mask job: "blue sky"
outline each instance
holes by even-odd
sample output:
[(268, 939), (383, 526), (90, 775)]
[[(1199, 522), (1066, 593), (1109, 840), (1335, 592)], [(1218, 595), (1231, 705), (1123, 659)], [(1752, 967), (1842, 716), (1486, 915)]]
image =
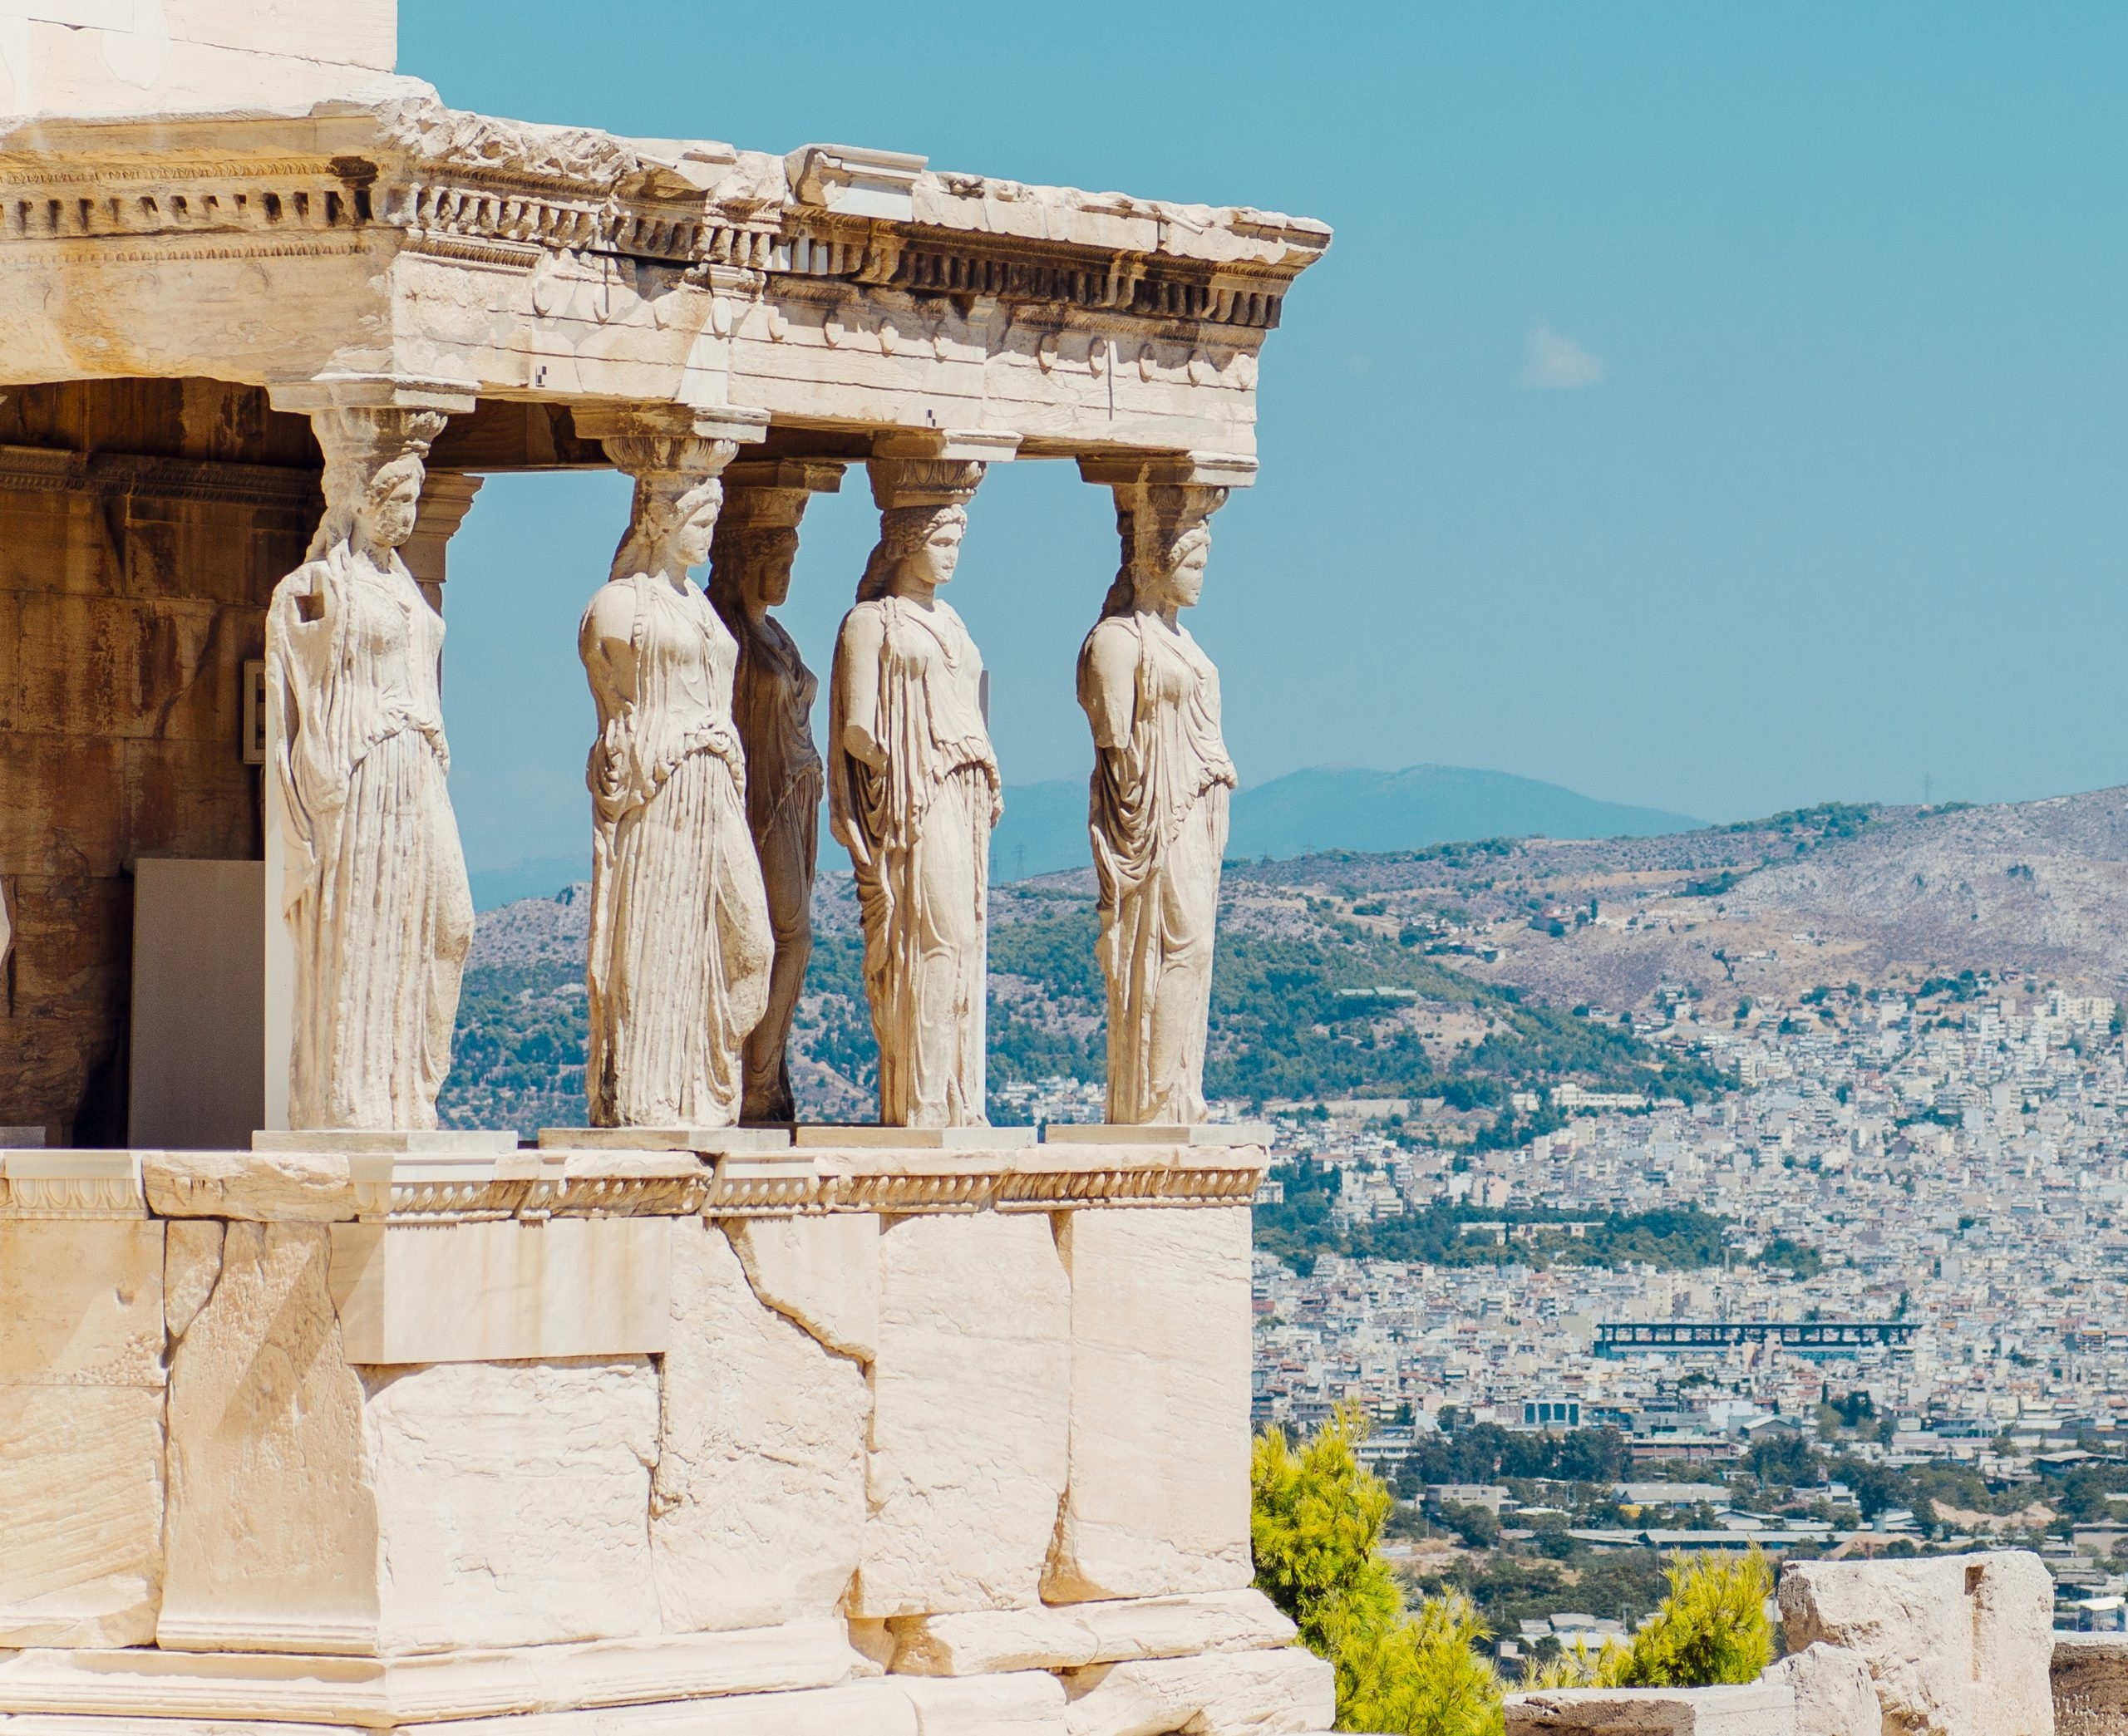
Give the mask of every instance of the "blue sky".
[[(2108, 6), (1522, 4), (1387, 6), (742, 7), (641, 0), (599, 13), (545, 0), (402, 0), (400, 64), (462, 107), (775, 150), (823, 140), (926, 152), (936, 167), (1308, 214), (1336, 225), (1337, 243), (1290, 298), (1261, 375), (1261, 482), (1223, 509), (1198, 634), (1223, 666), (1230, 742), (1248, 783), (1315, 763), (1475, 765), (1552, 779), (1596, 796), (1725, 819), (1827, 799), (2017, 799), (2128, 781), (2121, 668), (2128, 645), (2128, 9)], [(573, 652), (575, 618), (609, 560), (626, 503), (611, 476), (491, 480), (453, 548), (447, 709), (468, 856), (477, 868), (583, 850), (589, 706)], [(1071, 663), (1116, 563), (1110, 504), (1066, 465), (1021, 464), (985, 482), (953, 594), (993, 667), (994, 732), (1008, 783), (1080, 775), (1090, 756)], [(811, 512), (787, 619), (821, 669), (871, 537), (867, 492), (856, 477)]]

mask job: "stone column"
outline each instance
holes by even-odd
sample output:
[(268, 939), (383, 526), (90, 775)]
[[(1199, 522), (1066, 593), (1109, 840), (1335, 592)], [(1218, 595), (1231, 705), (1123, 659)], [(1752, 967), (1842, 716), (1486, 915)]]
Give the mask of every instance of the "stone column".
[(579, 645), (599, 724), (589, 766), (594, 833), (587, 991), (590, 1026), (585, 1089), (595, 1126), (667, 1129), (682, 1143), (687, 1129), (731, 1126), (741, 1109), (743, 1045), (766, 1009), (773, 940), (746, 805), (747, 769), (731, 711), (738, 645), (688, 573), (707, 561), (722, 497), (719, 475), (757, 426), (672, 409), (577, 420), (636, 481), (630, 528), (580, 624)]
[(804, 662), (795, 640), (768, 612), (787, 598), (802, 514), (812, 493), (839, 490), (843, 468), (839, 463), (786, 460), (746, 462), (727, 469), (725, 505), (717, 520), (709, 589), (712, 602), (740, 647), (732, 710), (747, 763), (747, 817), (761, 869), (774, 940), (768, 1009), (746, 1043), (743, 1120), (784, 1123), (797, 1119), (788, 1064), (788, 1039), (811, 949), (810, 904), (815, 871), (822, 770), (810, 723), (818, 681)]
[(1222, 741), (1219, 671), (1178, 617), (1199, 600), (1210, 543), (1209, 520), (1234, 485), (1253, 480), (1253, 461), (1081, 461), (1084, 477), (1113, 488), (1121, 545), (1121, 567), (1078, 658), (1078, 697), (1091, 726), (1096, 760), (1090, 791), (1090, 824), (1099, 890), (1097, 955), (1107, 986), (1107, 1119), (1111, 1124), (1196, 1125), (1206, 1118), (1203, 1080), (1220, 871), (1235, 772)]
[(270, 1128), (397, 1131), (434, 1128), (436, 1097), (448, 1067), (461, 969), (472, 931), (471, 901), (446, 782), (447, 763), (438, 686), (443, 628), (399, 553), (415, 527), (427, 450), (451, 412), (470, 410), (473, 399), (460, 387), (392, 378), (336, 378), (273, 388), (275, 408), (309, 413), (325, 459), (325, 511), (306, 563), (277, 586), (268, 616), (266, 1120)]
[(838, 637), (832, 679), (827, 775), (831, 826), (852, 857), (864, 928), (865, 985), (879, 1053), (879, 1120), (885, 1125), (937, 1127), (984, 1124), (988, 862), (990, 834), (1002, 811), (999, 771), (987, 733), (987, 683), (979, 653), (957, 613), (934, 593), (952, 578), (971, 499), (991, 458), (1009, 456), (1017, 440), (1009, 436), (904, 435), (878, 442), (869, 469), (882, 532)]

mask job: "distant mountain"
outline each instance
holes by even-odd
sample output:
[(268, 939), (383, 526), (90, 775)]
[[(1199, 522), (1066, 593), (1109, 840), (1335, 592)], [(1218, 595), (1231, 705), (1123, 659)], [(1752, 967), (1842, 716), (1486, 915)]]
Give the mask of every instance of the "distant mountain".
[(475, 911), (485, 912), (526, 898), (552, 898), (564, 888), (589, 879), (590, 869), (589, 839), (581, 858), (566, 857), (529, 858), (507, 868), (472, 870), (469, 875)]
[[(1328, 851), (1384, 853), (1487, 838), (1598, 838), (1653, 836), (1696, 829), (1704, 822), (1669, 812), (1598, 801), (1554, 784), (1499, 772), (1438, 765), (1416, 765), (1396, 772), (1326, 766), (1300, 770), (1238, 793), (1233, 802), (1229, 856), (1280, 859)], [(1006, 814), (993, 839), (993, 873), (1000, 882), (1085, 866), (1091, 861), (1086, 831), (1086, 785), (1076, 779), (1010, 787), (1006, 793)]]
[[(1385, 853), (1490, 838), (1583, 839), (1658, 836), (1696, 829), (1705, 823), (1676, 814), (1595, 800), (1560, 786), (1504, 773), (1441, 765), (1416, 765), (1396, 772), (1330, 767), (1305, 769), (1237, 794), (1232, 806), (1229, 858), (1283, 859), (1328, 851)], [(992, 840), (992, 873), (1000, 883), (1091, 865), (1086, 780), (1071, 778), (1007, 787), (1004, 816)], [(525, 898), (545, 898), (589, 875), (589, 847), (582, 858), (538, 858), (470, 875), (476, 910), (486, 911)], [(823, 809), (819, 862), (826, 872), (849, 868), (847, 855), (829, 834)]]

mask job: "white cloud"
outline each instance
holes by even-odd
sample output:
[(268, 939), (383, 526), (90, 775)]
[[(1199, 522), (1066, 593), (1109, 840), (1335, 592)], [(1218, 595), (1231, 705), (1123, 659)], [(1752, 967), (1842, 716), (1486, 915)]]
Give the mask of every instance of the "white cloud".
[(1531, 327), (1525, 338), (1524, 362), (1517, 383), (1523, 389), (1567, 390), (1583, 388), (1599, 383), (1608, 376), (1608, 368), (1603, 361), (1540, 321)]

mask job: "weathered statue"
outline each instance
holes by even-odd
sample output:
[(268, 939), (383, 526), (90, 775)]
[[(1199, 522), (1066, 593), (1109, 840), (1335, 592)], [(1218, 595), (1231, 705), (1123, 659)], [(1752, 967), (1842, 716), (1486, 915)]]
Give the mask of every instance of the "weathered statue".
[(1230, 791), (1237, 780), (1221, 736), (1219, 682), (1216, 667), (1178, 620), (1179, 611), (1199, 602), (1209, 546), (1209, 511), (1224, 496), (1218, 489), (1143, 486), (1117, 491), (1124, 563), (1078, 660), (1078, 696), (1091, 723), (1097, 755), (1091, 787), (1090, 829), (1099, 887), (1099, 959), (1107, 982), (1107, 1118), (1111, 1124), (1200, 1123), (1206, 1114), (1203, 1082), (1216, 916)]
[[(746, 1042), (742, 1116), (747, 1121), (791, 1121), (796, 1116), (788, 1060), (789, 1037), (811, 951), (810, 902), (815, 870), (823, 771), (809, 720), (818, 685), (788, 632), (766, 612), (786, 599), (808, 485), (742, 485), (727, 472), (727, 504), (716, 528), (709, 595), (739, 647), (732, 710), (746, 758), (747, 816), (764, 883), (774, 948), (766, 1011)], [(786, 465), (736, 467), (741, 471), (800, 470)], [(812, 487), (834, 486), (833, 466), (827, 478), (811, 478)]]
[(434, 1129), (436, 1095), (448, 1068), (462, 968), (473, 931), (473, 907), (446, 784), (448, 761), (438, 685), (444, 629), (397, 553), (414, 528), (428, 446), (445, 421), (441, 414), (394, 409), (323, 412), (314, 422), (326, 451), (325, 513), (305, 563), (278, 584), (268, 613), (268, 678), (285, 860), (282, 894), (294, 962), (289, 1122), (295, 1129)]
[(886, 1125), (942, 1126), (984, 1123), (986, 934), (988, 838), (1002, 811), (999, 772), (988, 735), (983, 661), (959, 616), (933, 593), (952, 578), (967, 519), (958, 503), (886, 506), (879, 539), (838, 638), (832, 674), (830, 784), (830, 825), (853, 858), (864, 936), (864, 976), (879, 1053), (879, 1119)]
[(771, 944), (768, 912), (746, 814), (746, 765), (731, 713), (736, 643), (688, 572), (707, 559), (722, 492), (715, 475), (731, 448), (689, 437), (608, 439), (608, 452), (637, 479), (633, 516), (607, 583), (594, 597), (580, 623), (579, 649), (597, 709), (598, 735), (587, 767), (594, 820), (586, 1090), (594, 1125), (706, 1127), (734, 1124), (741, 1107), (741, 1048), (766, 1007)]

